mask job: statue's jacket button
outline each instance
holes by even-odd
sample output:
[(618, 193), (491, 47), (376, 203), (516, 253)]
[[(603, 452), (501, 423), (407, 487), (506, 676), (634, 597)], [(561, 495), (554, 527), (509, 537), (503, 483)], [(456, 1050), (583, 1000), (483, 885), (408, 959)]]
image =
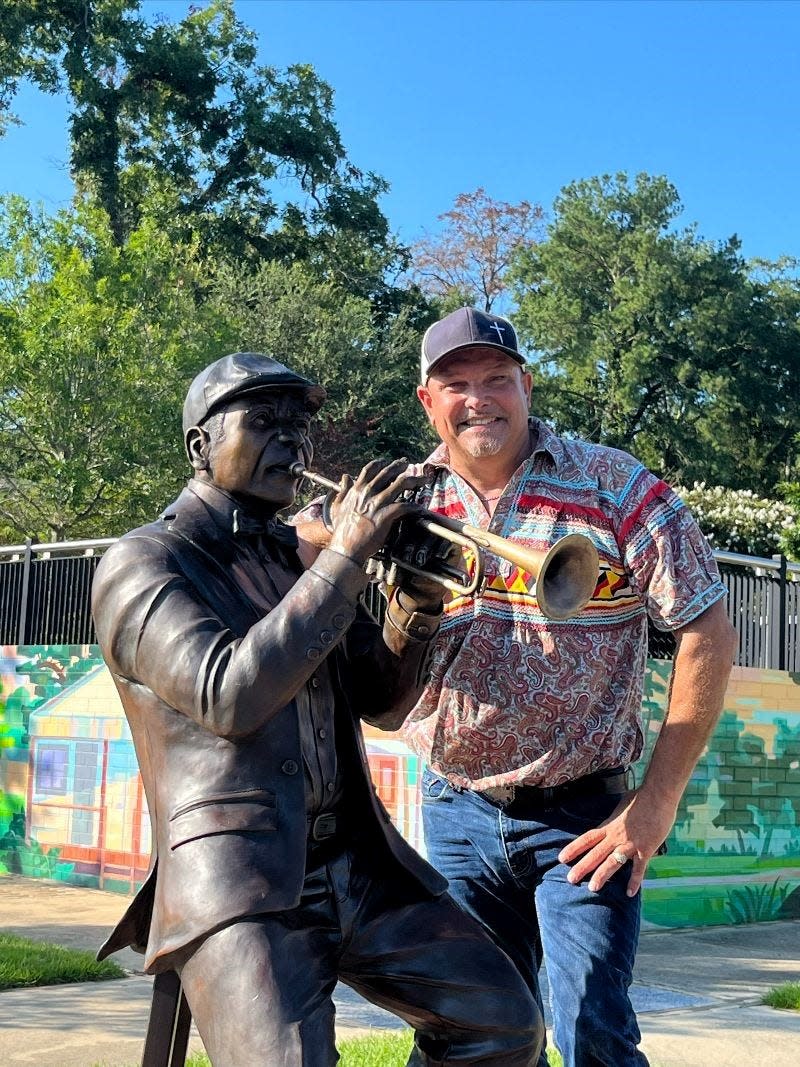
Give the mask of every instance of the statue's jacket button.
[(283, 762), (281, 769), (284, 774), (293, 775), (297, 773), (299, 769), (299, 765), (296, 760), (288, 759)]

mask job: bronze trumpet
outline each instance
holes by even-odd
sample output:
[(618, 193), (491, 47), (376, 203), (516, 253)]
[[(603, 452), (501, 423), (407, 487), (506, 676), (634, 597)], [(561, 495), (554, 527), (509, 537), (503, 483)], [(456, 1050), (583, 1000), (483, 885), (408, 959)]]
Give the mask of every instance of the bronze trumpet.
[[(537, 603), (543, 614), (552, 620), (562, 620), (578, 614), (591, 598), (597, 583), (599, 568), (598, 553), (590, 539), (580, 534), (571, 534), (559, 539), (549, 550), (534, 550), (490, 532), (422, 508), (420, 514), (412, 519), (429, 533), (472, 550), (475, 557), (475, 575), (458, 580), (437, 571), (425, 571), (404, 560), (392, 557), (392, 564), (416, 574), (432, 579), (460, 595), (470, 595), (478, 589), (483, 577), (482, 553), (481, 549), (518, 566), (535, 578)], [(306, 469), (298, 462), (289, 467), (289, 473), (296, 478), (302, 477), (314, 484), (335, 492), (340, 491), (341, 485), (326, 477)]]

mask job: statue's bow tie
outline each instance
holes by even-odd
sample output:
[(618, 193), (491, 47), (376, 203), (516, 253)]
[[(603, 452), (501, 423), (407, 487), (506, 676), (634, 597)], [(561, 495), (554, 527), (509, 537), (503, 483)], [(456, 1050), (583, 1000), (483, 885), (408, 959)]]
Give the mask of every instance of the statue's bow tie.
[(298, 544), (297, 534), (294, 527), (272, 518), (268, 519), (261, 519), (248, 514), (240, 509), (234, 509), (232, 516), (232, 533), (238, 537), (264, 537), (286, 547), (296, 549)]

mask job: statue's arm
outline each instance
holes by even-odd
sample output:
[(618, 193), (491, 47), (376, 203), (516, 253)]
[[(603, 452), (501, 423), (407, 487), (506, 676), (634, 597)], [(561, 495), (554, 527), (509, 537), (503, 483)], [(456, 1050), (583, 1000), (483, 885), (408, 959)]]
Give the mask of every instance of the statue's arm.
[(285, 706), (312, 675), (323, 658), (341, 641), (356, 616), (357, 601), (367, 582), (363, 569), (347, 557), (325, 549), (282, 601), (241, 638), (230, 631), (182, 571), (178, 557), (160, 541), (142, 534), (124, 538), (109, 549), (98, 569), (93, 588), (93, 610), (101, 650), (112, 672), (150, 689), (168, 705), (184, 713), (215, 734), (225, 737), (245, 736), (259, 728)]

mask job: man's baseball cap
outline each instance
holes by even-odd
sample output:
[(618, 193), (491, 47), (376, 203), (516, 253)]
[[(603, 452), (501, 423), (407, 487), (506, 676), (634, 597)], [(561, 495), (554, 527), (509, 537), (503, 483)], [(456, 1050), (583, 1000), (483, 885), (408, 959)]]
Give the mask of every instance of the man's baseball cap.
[(509, 320), (472, 308), (462, 307), (430, 326), (423, 337), (421, 361), (421, 382), (425, 383), (436, 364), (445, 357), (455, 352), (475, 347), (487, 347), (503, 352), (522, 366), (526, 361), (519, 351), (515, 332)]
[(224, 405), (245, 394), (274, 390), (279, 391), (296, 390), (303, 393), (311, 409), (317, 411), (327, 396), (325, 389), (296, 373), (267, 355), (249, 352), (238, 352), (223, 357), (208, 366), (195, 377), (190, 386), (183, 407), (183, 435), (193, 426), (199, 425), (210, 415)]

